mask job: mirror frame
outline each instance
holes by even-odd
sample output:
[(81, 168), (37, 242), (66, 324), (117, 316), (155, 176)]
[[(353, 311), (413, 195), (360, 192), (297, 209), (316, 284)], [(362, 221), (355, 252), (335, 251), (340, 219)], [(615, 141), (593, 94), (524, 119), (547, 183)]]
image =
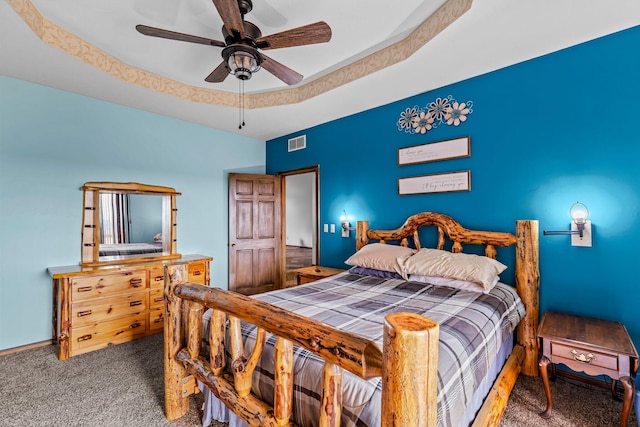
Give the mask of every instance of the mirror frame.
[[(182, 255), (177, 252), (177, 218), (176, 197), (182, 194), (172, 188), (131, 182), (127, 183), (111, 182), (87, 182), (80, 188), (83, 192), (83, 202), (81, 240), (81, 266), (88, 267), (107, 265), (136, 263), (148, 261), (179, 259)], [(116, 193), (141, 194), (163, 196), (162, 207), (162, 219), (163, 253), (149, 254), (105, 257), (101, 260), (99, 255), (100, 233), (100, 220), (99, 193)]]

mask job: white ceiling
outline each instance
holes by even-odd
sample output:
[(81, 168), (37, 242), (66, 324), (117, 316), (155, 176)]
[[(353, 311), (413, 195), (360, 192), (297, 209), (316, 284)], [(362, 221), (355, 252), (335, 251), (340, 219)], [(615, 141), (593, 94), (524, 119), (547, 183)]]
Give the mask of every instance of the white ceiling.
[[(238, 130), (238, 108), (192, 102), (127, 83), (49, 45), (36, 36), (11, 6), (16, 0), (0, 1), (0, 74), (263, 140), (269, 139), (427, 91), (640, 24), (640, 0), (616, 0), (612, 2), (589, 0), (475, 0), (470, 10), (406, 60), (296, 104), (245, 110), (245, 128)], [(230, 75), (223, 83), (207, 83), (203, 80), (221, 61), (220, 48), (145, 36), (134, 30), (137, 23), (220, 40), (222, 23), (211, 0), (30, 0), (44, 18), (128, 65), (197, 88), (216, 89), (235, 94), (238, 90), (238, 81)], [(331, 25), (333, 36), (329, 43), (268, 51), (267, 55), (306, 76), (299, 86), (313, 81), (363, 56), (403, 39), (445, 1), (404, 0), (400, 3), (392, 0), (326, 0), (320, 1), (254, 0), (254, 10), (244, 18), (254, 23), (267, 35), (322, 20)], [(287, 86), (265, 70), (261, 70), (245, 83), (246, 94), (284, 90)]]

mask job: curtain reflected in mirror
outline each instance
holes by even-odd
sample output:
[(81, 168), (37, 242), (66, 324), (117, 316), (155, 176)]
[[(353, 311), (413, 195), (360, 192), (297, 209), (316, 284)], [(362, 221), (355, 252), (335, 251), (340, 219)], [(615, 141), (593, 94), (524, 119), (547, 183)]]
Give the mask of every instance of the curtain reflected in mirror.
[(119, 244), (130, 243), (130, 227), (129, 194), (123, 193), (100, 193), (100, 242), (103, 244)]

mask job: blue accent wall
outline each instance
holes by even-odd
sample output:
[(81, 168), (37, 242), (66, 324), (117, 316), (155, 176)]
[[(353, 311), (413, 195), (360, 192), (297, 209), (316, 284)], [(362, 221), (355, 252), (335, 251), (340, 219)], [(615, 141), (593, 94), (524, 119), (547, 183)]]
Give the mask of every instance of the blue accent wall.
[(195, 253), (212, 256), (211, 283), (226, 289), (228, 285), (227, 238), (228, 172), (265, 173), (265, 142), (188, 123), (5, 77), (0, 77), (0, 350), (51, 339), (52, 283), (46, 267), (78, 264), (80, 260), (80, 239), (82, 198), (81, 185), (88, 181), (110, 181), (135, 182), (172, 187), (183, 194), (177, 198), (178, 214), (178, 251), (184, 254)]
[[(517, 219), (538, 219), (540, 226), (541, 311), (554, 310), (624, 322), (640, 349), (640, 321), (637, 312), (640, 301), (640, 286), (635, 269), (640, 231), (640, 95), (640, 26), (377, 108), (278, 138), (267, 142), (267, 174), (316, 164), (320, 165), (320, 224), (337, 224), (344, 208), (352, 225), (359, 219), (369, 219), (372, 228), (397, 228), (407, 216), (424, 210), (450, 214), (468, 228), (514, 232)], [(437, 98), (450, 96), (459, 101), (473, 101), (473, 111), (459, 127), (442, 125), (420, 136), (399, 131), (396, 123), (405, 107), (424, 106)], [(471, 192), (398, 196), (397, 178), (461, 170), (471, 170)], [(406, 166), (397, 166), (397, 148), (460, 137), (471, 136), (471, 157)], [(589, 206), (593, 228), (593, 248), (571, 247), (569, 236), (542, 236), (542, 230), (561, 230), (570, 228), (569, 207), (578, 200)], [(320, 264), (345, 268), (344, 260), (355, 250), (354, 234), (348, 239), (321, 230), (320, 237)], [(307, 149), (287, 153), (287, 139), (306, 133)], [(502, 276), (504, 282), (513, 283), (513, 253), (502, 251), (511, 267)]]

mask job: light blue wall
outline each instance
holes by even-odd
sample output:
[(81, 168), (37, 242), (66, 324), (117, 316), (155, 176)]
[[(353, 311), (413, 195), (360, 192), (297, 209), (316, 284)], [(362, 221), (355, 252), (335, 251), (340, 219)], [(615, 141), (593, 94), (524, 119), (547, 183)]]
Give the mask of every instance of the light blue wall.
[[(593, 248), (571, 247), (567, 236), (540, 236), (541, 310), (556, 310), (624, 322), (640, 349), (640, 322), (637, 312), (640, 299), (640, 287), (635, 270), (640, 232), (640, 54), (640, 26), (484, 75), (267, 142), (267, 173), (320, 164), (320, 223), (338, 223), (341, 211), (345, 208), (353, 225), (356, 219), (369, 219), (373, 228), (397, 228), (407, 216), (420, 211), (436, 211), (450, 214), (468, 228), (513, 231), (516, 219), (539, 219), (541, 230), (569, 229), (568, 208), (577, 200), (584, 202), (591, 211), (594, 239)], [(402, 110), (415, 105), (422, 107), (436, 98), (450, 96), (460, 101), (474, 101), (473, 112), (460, 127), (442, 125), (424, 135), (413, 135), (398, 131), (396, 123)], [(453, 138), (471, 136), (471, 157), (402, 167), (397, 165), (397, 148)], [(471, 192), (397, 196), (397, 178), (467, 169), (471, 171)], [(320, 233), (321, 264), (340, 268), (355, 248), (354, 238), (342, 239), (339, 234)], [(307, 149), (287, 154), (287, 138), (307, 134)], [(503, 277), (504, 282), (513, 282), (513, 254), (507, 254), (511, 265)]]
[(230, 171), (264, 173), (265, 149), (264, 142), (52, 89), (5, 77), (0, 77), (0, 349), (51, 339), (52, 288), (46, 267), (77, 264), (80, 260), (80, 239), (82, 194), (79, 188), (87, 181), (129, 181), (173, 187), (182, 193), (178, 198), (178, 249), (182, 254), (197, 253), (212, 256), (212, 284), (227, 288), (227, 176)]

